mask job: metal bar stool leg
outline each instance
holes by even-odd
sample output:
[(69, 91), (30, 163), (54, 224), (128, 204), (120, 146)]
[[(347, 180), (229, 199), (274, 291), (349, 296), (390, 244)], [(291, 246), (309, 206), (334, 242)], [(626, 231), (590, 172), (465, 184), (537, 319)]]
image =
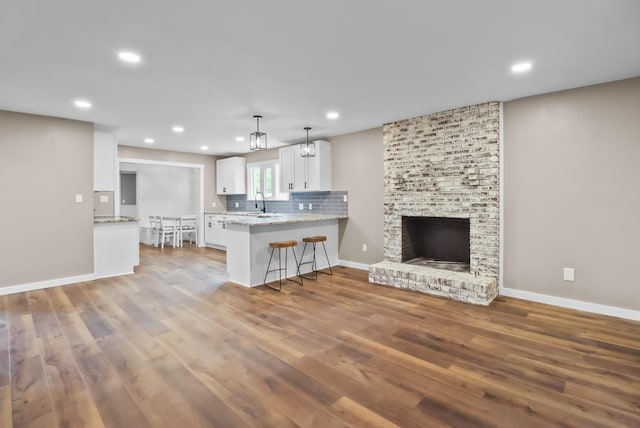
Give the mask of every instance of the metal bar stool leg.
[(294, 258), (295, 263), (297, 271), (297, 275), (295, 275), (299, 277), (299, 283), (298, 281), (287, 278), (286, 279), (290, 281), (298, 284), (301, 286), (303, 286), (303, 278), (300, 272), (298, 260), (295, 254), (295, 250), (292, 246), (292, 251)]
[(328, 256), (324, 242), (322, 242), (323, 247), (325, 255), (329, 269), (330, 272), (328, 273), (324, 271), (316, 271), (316, 276), (317, 274), (317, 272), (323, 273), (327, 275), (332, 275), (332, 269)]
[(276, 288), (272, 286), (267, 284), (267, 279), (268, 273), (277, 271), (275, 270), (277, 269), (270, 270), (270, 266), (275, 248), (272, 248), (272, 249), (267, 269), (263, 283), (263, 285), (276, 291), (281, 291), (282, 284), (281, 279), (281, 269), (280, 258), (281, 254), (280, 252), (280, 248), (278, 248), (279, 254), (278, 253), (279, 263), (279, 269), (276, 270), (279, 272), (279, 288)]
[[(316, 266), (315, 263), (315, 244), (311, 244), (313, 245), (313, 253), (314, 251), (313, 257), (311, 261), (303, 262), (304, 254), (305, 253), (308, 242), (305, 242), (303, 247), (303, 251), (298, 266), (298, 273), (300, 277), (305, 279), (312, 280), (317, 280), (317, 273), (315, 273)], [(311, 264), (313, 270), (307, 274), (303, 275), (300, 272), (300, 267), (307, 264)], [(316, 275), (312, 276), (311, 275), (312, 272)]]

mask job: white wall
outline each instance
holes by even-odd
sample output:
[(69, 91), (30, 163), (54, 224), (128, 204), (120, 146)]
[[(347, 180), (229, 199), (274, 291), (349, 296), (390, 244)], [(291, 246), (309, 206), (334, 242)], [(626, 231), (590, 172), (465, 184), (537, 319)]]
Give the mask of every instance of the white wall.
[(180, 163), (204, 165), (203, 177), (204, 181), (203, 186), (203, 211), (224, 211), (226, 203), (226, 196), (216, 194), (216, 161), (219, 157), (208, 155), (191, 153), (187, 153), (136, 147), (133, 147), (118, 145), (118, 158), (134, 159), (150, 161), (155, 161), (171, 163)]
[(148, 215), (177, 216), (191, 214), (199, 214), (200, 183), (199, 170), (195, 168), (140, 164), (123, 163), (119, 166), (121, 171), (135, 171), (137, 175), (137, 213), (133, 213), (130, 206), (121, 206), (121, 215), (133, 215), (139, 217), (141, 226), (149, 226)]

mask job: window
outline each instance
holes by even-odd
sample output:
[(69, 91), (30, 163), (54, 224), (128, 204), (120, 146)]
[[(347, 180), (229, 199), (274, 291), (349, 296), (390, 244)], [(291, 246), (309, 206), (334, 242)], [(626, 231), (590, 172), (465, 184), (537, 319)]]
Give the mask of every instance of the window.
[(255, 200), (257, 192), (262, 192), (266, 199), (276, 200), (281, 199), (287, 199), (286, 194), (280, 194), (279, 189), (279, 172), (280, 168), (278, 159), (269, 161), (247, 164), (247, 183), (248, 185), (247, 200)]

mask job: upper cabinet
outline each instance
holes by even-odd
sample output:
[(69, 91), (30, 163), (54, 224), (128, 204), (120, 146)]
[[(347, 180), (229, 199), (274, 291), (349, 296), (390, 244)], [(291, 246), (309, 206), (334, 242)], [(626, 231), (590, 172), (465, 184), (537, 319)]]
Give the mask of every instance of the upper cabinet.
[(246, 194), (246, 159), (241, 157), (232, 157), (228, 158), (222, 159), (216, 161), (216, 182), (217, 194)]
[(331, 191), (331, 147), (329, 142), (325, 141), (315, 141), (316, 153), (315, 157), (302, 157), (299, 144), (288, 146), (280, 149), (281, 177), (281, 192), (327, 191)]
[(94, 132), (94, 191), (116, 191), (117, 165), (117, 141), (115, 136), (111, 134), (100, 132)]
[(299, 146), (298, 144), (280, 148), (281, 182), (281, 192), (304, 191), (305, 173), (305, 165), (301, 156)]

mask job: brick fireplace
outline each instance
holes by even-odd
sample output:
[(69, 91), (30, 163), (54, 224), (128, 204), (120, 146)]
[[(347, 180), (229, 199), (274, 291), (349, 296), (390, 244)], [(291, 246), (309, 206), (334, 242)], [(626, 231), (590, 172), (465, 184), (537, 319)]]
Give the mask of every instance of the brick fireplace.
[[(499, 102), (492, 102), (447, 111), (386, 124), (383, 129), (384, 157), (384, 261), (370, 266), (369, 278), (371, 282), (416, 290), (467, 302), (488, 305), (498, 294), (499, 248)], [(469, 250), (468, 271), (457, 270), (403, 263), (403, 245), (403, 218), (427, 217), (440, 219), (446, 223), (468, 222)], [(431, 240), (426, 246), (445, 245)], [(444, 240), (454, 239), (452, 235), (445, 235)]]

